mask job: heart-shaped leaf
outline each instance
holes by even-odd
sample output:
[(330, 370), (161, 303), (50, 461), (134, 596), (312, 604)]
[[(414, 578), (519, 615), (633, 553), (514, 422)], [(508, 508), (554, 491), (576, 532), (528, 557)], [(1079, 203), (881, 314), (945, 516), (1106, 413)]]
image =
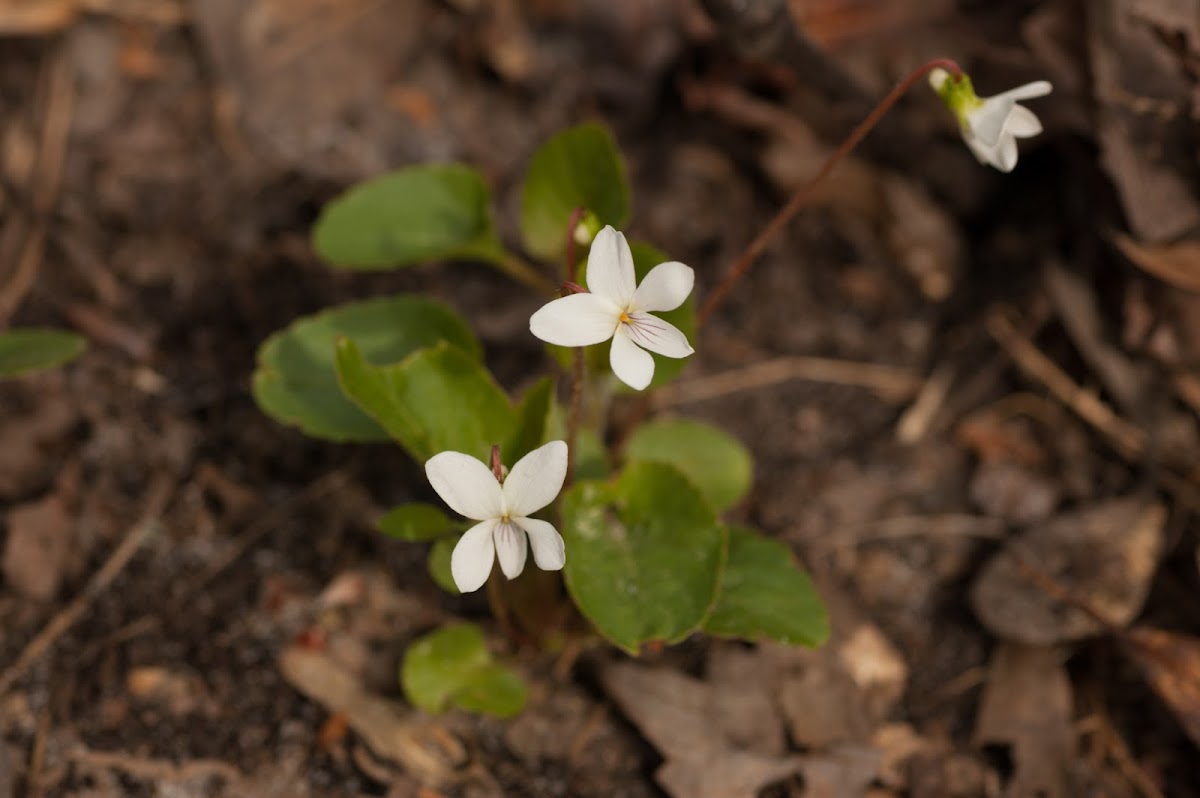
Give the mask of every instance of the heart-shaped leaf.
[(504, 258), (491, 218), (489, 190), (477, 170), (458, 164), (434, 164), (408, 168), (364, 182), (329, 203), (322, 212), (313, 231), (314, 248), (320, 257), (335, 266), (377, 270), (448, 258), (472, 258), (494, 261)]
[(458, 348), (444, 343), (414, 353), (400, 363), (379, 367), (369, 365), (354, 340), (343, 338), (337, 342), (337, 374), (343, 391), (410, 453), (414, 459), (423, 462), (439, 452), (450, 450), (466, 453), (486, 461), (493, 445), (509, 438), (516, 426), (517, 416), (507, 397), (484, 366)]
[(345, 304), (299, 320), (268, 338), (258, 349), (258, 365), (253, 378), (253, 391), (256, 402), (265, 413), (281, 423), (295, 427), (314, 437), (337, 441), (383, 441), (389, 438), (385, 430), (344, 396), (338, 384), (335, 369), (335, 342), (341, 335), (354, 339), (368, 362), (379, 365), (398, 362), (419, 349), (446, 341), (476, 360), (482, 351), (466, 323), (447, 307), (422, 297), (401, 295)]
[(680, 641), (699, 626), (714, 604), (726, 549), (726, 535), (709, 505), (683, 473), (664, 463), (631, 463), (614, 483), (580, 482), (566, 494), (563, 504), (563, 533), (567, 549), (566, 584), (580, 611), (612, 642), (633, 654), (644, 641)]
[(515, 715), (525, 704), (526, 686), (514, 671), (494, 662), (479, 628), (472, 624), (462, 623), (447, 626), (418, 640), (405, 653), (401, 669), (401, 683), (408, 700), (427, 713), (440, 713), (453, 704), (472, 711), (504, 717)]
[(520, 228), (528, 251), (547, 261), (558, 261), (564, 253), (570, 220), (574, 209), (581, 207), (591, 211), (602, 225), (609, 224), (620, 229), (629, 217), (629, 188), (622, 159), (611, 134), (602, 125), (586, 123), (561, 132), (542, 145), (532, 158), (522, 191)]
[(784, 543), (768, 538), (752, 529), (734, 526), (729, 528), (729, 552), (716, 605), (704, 624), (704, 630), (713, 635), (754, 640), (766, 638), (785, 644), (821, 645), (829, 636), (829, 621), (823, 604), (807, 574), (798, 567), (790, 550)]
[(718, 512), (730, 508), (745, 496), (751, 486), (753, 466), (751, 455), (739, 441), (720, 429), (698, 421), (686, 419), (673, 419), (650, 422), (638, 427), (629, 439), (624, 453), (628, 461), (653, 461), (670, 463), (691, 479)]
[(0, 378), (15, 377), (61, 365), (75, 358), (86, 349), (86, 339), (76, 334), (60, 330), (37, 328), (17, 328), (0, 332)]

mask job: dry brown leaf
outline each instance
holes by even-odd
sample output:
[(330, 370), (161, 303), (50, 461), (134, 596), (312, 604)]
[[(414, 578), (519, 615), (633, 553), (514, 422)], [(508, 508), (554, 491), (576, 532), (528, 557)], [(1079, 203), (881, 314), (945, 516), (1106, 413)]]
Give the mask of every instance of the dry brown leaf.
[(454, 767), (462, 762), (464, 752), (445, 748), (451, 739), (446, 733), (434, 734), (434, 728), (415, 717), (412, 712), (402, 705), (366, 691), (359, 680), (325, 653), (293, 645), (280, 655), (280, 669), (285, 679), (300, 692), (323, 706), (329, 713), (343, 713), (351, 729), (359, 734), (376, 755), (400, 765), (427, 784), (438, 785), (454, 781)]
[(71, 24), (80, 11), (79, 4), (73, 0), (0, 0), (0, 36), (40, 36), (59, 32)]
[(1184, 241), (1170, 244), (1148, 245), (1142, 244), (1123, 234), (1119, 234), (1114, 237), (1114, 241), (1128, 259), (1145, 271), (1179, 289), (1200, 293), (1200, 241)]
[(711, 650), (708, 661), (707, 678), (713, 689), (713, 706), (717, 721), (729, 741), (736, 747), (768, 754), (782, 754), (786, 750), (787, 741), (775, 691), (769, 678), (764, 678), (764, 660), (758, 651), (731, 644), (725, 645), (718, 644)]
[(976, 726), (975, 740), (978, 745), (999, 744), (1011, 747), (1014, 772), (1006, 794), (1014, 796), (1039, 795), (1045, 798), (1066, 798), (1077, 793), (1071, 791), (1068, 773), (1074, 757), (1075, 737), (1072, 725), (1072, 697), (1070, 683), (1059, 652), (1046, 648), (1004, 643), (994, 652)]
[(712, 687), (706, 683), (667, 668), (650, 668), (622, 662), (607, 666), (600, 676), (606, 690), (643, 734), (664, 756), (666, 761), (655, 777), (667, 792), (676, 798), (751, 798), (762, 788), (801, 771), (807, 762), (802, 756), (782, 756), (737, 748), (718, 721), (719, 714)]
[[(1132, 230), (1141, 241), (1158, 243), (1175, 239), (1200, 224), (1200, 208), (1190, 177), (1180, 165), (1194, 162), (1195, 143), (1189, 112), (1191, 87), (1186, 77), (1187, 71), (1174, 45), (1176, 32), (1162, 27), (1168, 20), (1161, 15), (1147, 19), (1144, 13), (1148, 6), (1145, 0), (1089, 0), (1086, 16), (1099, 139), (1103, 164), (1115, 183)], [(1200, 0), (1170, 0), (1179, 8), (1172, 18), (1194, 20), (1200, 13)]]
[(61, 497), (55, 493), (34, 502), (14, 508), (8, 513), (7, 522), (8, 533), (6, 537), (3, 556), (3, 573), (6, 583), (26, 597), (40, 601), (47, 601), (55, 597), (61, 584), (75, 528), (74, 520)]
[(1082, 638), (1105, 631), (1102, 624), (1078, 608), (1069, 607), (1036, 583), (1031, 566), (1056, 581), (1114, 625), (1128, 625), (1140, 611), (1161, 552), (1166, 509), (1137, 496), (1101, 502), (1081, 511), (1059, 515), (1047, 522), (1032, 527), (1011, 542), (985, 565), (971, 591), (972, 606), (983, 624), (1000, 638), (1033, 645), (1048, 645)]
[(1121, 637), (1123, 649), (1138, 665), (1155, 692), (1169, 708), (1194, 744), (1200, 747), (1200, 639), (1167, 631), (1145, 628), (1134, 628)]

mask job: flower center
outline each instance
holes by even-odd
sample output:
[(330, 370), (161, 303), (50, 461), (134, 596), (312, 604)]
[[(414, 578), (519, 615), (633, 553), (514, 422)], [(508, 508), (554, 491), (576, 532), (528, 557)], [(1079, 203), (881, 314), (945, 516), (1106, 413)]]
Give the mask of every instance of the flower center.
[(619, 317), (619, 321), (622, 323), (629, 324), (633, 322), (627, 311), (622, 311)]

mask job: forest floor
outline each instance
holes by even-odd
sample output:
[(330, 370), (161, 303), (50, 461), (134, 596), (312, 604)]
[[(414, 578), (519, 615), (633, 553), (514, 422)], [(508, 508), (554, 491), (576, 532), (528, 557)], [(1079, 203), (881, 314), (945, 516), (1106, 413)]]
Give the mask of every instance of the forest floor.
[[(67, 368), (0, 384), (0, 798), (153, 796), (694, 797), (1200, 796), (1200, 534), (1200, 302), (1198, 152), (1200, 2), (1136, 0), (976, 2), (517, 0), (0, 0), (0, 324), (70, 326), (90, 338), (90, 351)], [(934, 93), (919, 85), (801, 212), (704, 330), (691, 366), (653, 408), (720, 423), (755, 455), (755, 488), (733, 515), (790, 544), (817, 580), (835, 623), (832, 641), (817, 651), (696, 639), (634, 659), (599, 648), (568, 658), (508, 642), (480, 597), (450, 598), (427, 577), (423, 547), (382, 537), (372, 523), (388, 506), (433, 496), (419, 468), (395, 447), (336, 445), (308, 439), (262, 415), (249, 392), (257, 345), (295, 318), (350, 299), (414, 290), (445, 300), (472, 322), (502, 383), (515, 392), (548, 363), (526, 326), (539, 301), (499, 274), (465, 262), (370, 274), (335, 271), (313, 257), (307, 234), (322, 204), (354, 182), (414, 162), (461, 160), (481, 168), (497, 196), (501, 235), (515, 242), (520, 180), (532, 151), (558, 129), (589, 119), (608, 124), (625, 154), (635, 199), (630, 231), (695, 268), (702, 297), (764, 223), (896, 80), (928, 58), (956, 57), (984, 95), (1047, 78), (1055, 93), (1030, 103), (1045, 125), (1008, 176), (975, 163)], [(475, 620), (532, 685), (527, 710), (508, 722), (453, 713), (425, 719), (402, 703), (395, 664), (412, 638), (454, 617)], [(317, 634), (344, 670), (301, 674), (285, 653)], [(313, 701), (313, 681), (340, 694)]]

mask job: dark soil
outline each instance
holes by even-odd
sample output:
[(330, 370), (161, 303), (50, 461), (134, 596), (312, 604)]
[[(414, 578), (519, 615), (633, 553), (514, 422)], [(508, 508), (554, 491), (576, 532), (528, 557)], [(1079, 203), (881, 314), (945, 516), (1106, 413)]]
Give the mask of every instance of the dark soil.
[[(521, 176), (530, 153), (560, 127), (593, 118), (608, 124), (625, 152), (636, 202), (630, 232), (694, 267), (701, 298), (776, 209), (894, 81), (929, 57), (957, 57), (986, 94), (1042, 77), (1057, 88), (1035, 107), (1047, 131), (1023, 144), (1017, 171), (1004, 176), (975, 163), (933, 93), (919, 85), (778, 239), (705, 329), (684, 382), (792, 355), (844, 360), (852, 377), (792, 379), (697, 401), (681, 393), (665, 411), (709, 419), (736, 434), (757, 458), (754, 493), (734, 514), (792, 545), (801, 560), (891, 643), (906, 673), (903, 688), (858, 742), (885, 750), (872, 731), (884, 722), (908, 724), (925, 746), (871, 796), (1029, 795), (1016, 775), (1045, 767), (1066, 774), (1069, 795), (1200, 795), (1197, 746), (1111, 633), (1045, 642), (1065, 663), (1070, 749), (1058, 758), (1028, 748), (1042, 730), (996, 742), (979, 729), (984, 689), (1005, 689), (989, 665), (1009, 642), (978, 619), (970, 597), (984, 567), (1011, 539), (1051, 517), (1122, 496), (1159, 500), (1168, 512), (1146, 597), (1123, 622), (1197, 635), (1196, 396), (1186, 392), (1200, 346), (1186, 283), (1141, 272), (1112, 243), (1118, 231), (1151, 248), (1184, 239), (1195, 194), (1194, 116), (1200, 41), (1144, 3), (794, 2), (805, 22), (737, 39), (723, 3), (537, 2), (151, 0), (92, 4), (28, 35), (5, 36), (17, 14), (0, 5), (0, 324), (76, 327), (92, 341), (86, 356), (57, 371), (0, 384), (0, 541), (22, 510), (53, 497), (67, 514), (39, 531), (52, 554), (12, 566), (51, 586), (42, 596), (8, 570), (0, 586), (0, 675), (76, 596), (87, 595), (83, 614), (0, 693), (0, 796), (656, 796), (662, 754), (605, 691), (603, 671), (617, 654), (591, 649), (575, 661), (506, 642), (481, 597), (449, 598), (427, 578), (423, 547), (385, 539), (371, 527), (379, 511), (408, 499), (434, 499), (419, 469), (395, 447), (329, 445), (275, 424), (255, 407), (249, 388), (257, 344), (295, 318), (349, 299), (413, 290), (444, 299), (472, 322), (502, 383), (516, 392), (549, 365), (526, 325), (539, 299), (481, 265), (443, 264), (376, 274), (335, 271), (314, 258), (306, 235), (321, 205), (354, 181), (423, 160), (468, 160), (492, 182), (502, 234), (513, 242)], [(344, 643), (369, 690), (402, 702), (393, 667), (410, 639), (452, 616), (478, 620), (532, 683), (529, 709), (508, 723), (450, 713), (439, 728), (466, 751), (456, 783), (434, 785), (370, 752), (353, 730), (288, 684), (277, 665), (281, 649), (318, 631)], [(1146, 437), (1131, 454), (1015, 360), (989, 321), (1001, 306), (1031, 345)], [(1110, 16), (1150, 26), (1184, 93), (1155, 73), (1113, 76), (1104, 53), (1133, 45), (1105, 28)], [(146, 512), (157, 490), (167, 495), (156, 532), (105, 590), (88, 595), (89, 580)], [(947, 380), (926, 415), (913, 392), (861, 385), (853, 364), (886, 364), (921, 385)], [(700, 638), (641, 659), (703, 677), (717, 644)], [(1135, 189), (1147, 162), (1185, 187), (1173, 207), (1146, 215), (1158, 188)], [(14, 295), (20, 250), (38, 224), (47, 231), (31, 290)], [(763, 795), (863, 795), (845, 785), (821, 791), (808, 771), (770, 786)], [(368, 584), (340, 615), (317, 597), (344, 578)], [(1147, 111), (1120, 150), (1113, 118), (1143, 100)], [(1096, 308), (1099, 325), (1083, 334), (1064, 321), (1076, 305)], [(1051, 268), (1079, 278), (1065, 295), (1047, 287)], [(1195, 693), (1200, 670), (1175, 674)], [(1108, 80), (1125, 86), (1128, 103), (1115, 102)]]

